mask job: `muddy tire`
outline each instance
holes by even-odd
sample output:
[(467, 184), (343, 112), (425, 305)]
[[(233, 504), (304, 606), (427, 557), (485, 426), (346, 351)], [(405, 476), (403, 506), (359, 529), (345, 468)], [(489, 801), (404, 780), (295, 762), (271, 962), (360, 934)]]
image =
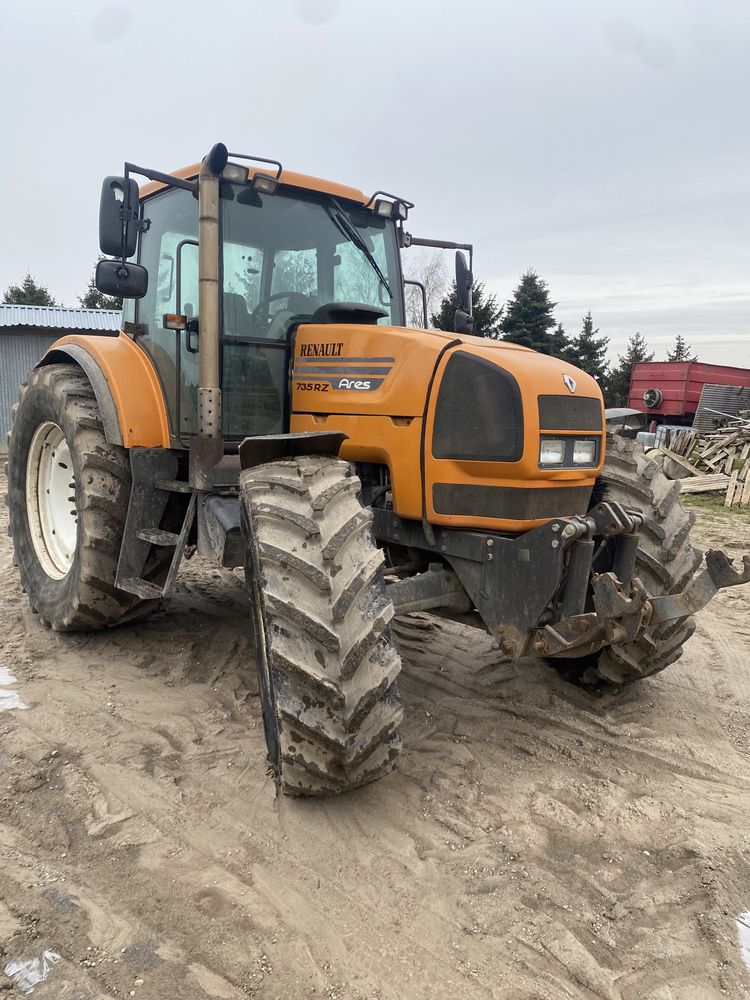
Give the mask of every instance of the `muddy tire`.
[[(680, 592), (685, 588), (702, 560), (702, 554), (691, 546), (690, 535), (695, 516), (682, 507), (679, 497), (680, 484), (663, 475), (661, 457), (646, 455), (637, 442), (616, 434), (608, 437), (606, 462), (596, 493), (596, 499), (611, 499), (627, 507), (642, 511), (645, 517), (635, 571), (649, 593), (655, 596)], [(637, 642), (605, 648), (593, 656), (565, 662), (586, 683), (606, 682), (621, 686), (657, 673), (681, 657), (684, 644), (694, 631), (694, 619), (690, 617), (650, 627)]]
[(348, 462), (325, 456), (304, 456), (256, 467), (241, 474), (242, 519), (246, 556), (246, 578), (251, 604), (268, 756), (280, 791), (295, 796), (343, 793), (379, 778), (393, 768), (400, 748), (399, 724), (403, 714), (396, 679), (402, 665), (389, 626), (394, 611), (385, 589), (382, 554), (373, 540), (371, 512), (358, 499), (360, 484)]
[[(107, 443), (94, 393), (84, 373), (74, 365), (55, 364), (33, 371), (19, 391), (9, 442), (7, 503), (16, 564), (32, 609), (56, 631), (98, 630), (144, 617), (160, 606), (158, 600), (142, 600), (115, 587), (115, 577), (130, 496), (131, 476), (127, 450)], [(159, 565), (152, 566), (152, 579), (159, 574)]]

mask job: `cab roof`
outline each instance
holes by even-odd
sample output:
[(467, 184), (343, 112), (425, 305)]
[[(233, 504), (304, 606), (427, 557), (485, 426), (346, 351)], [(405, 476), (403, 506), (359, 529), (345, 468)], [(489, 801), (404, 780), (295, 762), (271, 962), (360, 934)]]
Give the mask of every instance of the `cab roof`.
[[(348, 200), (364, 205), (368, 200), (364, 193), (359, 189), (320, 178), (288, 170), (282, 169), (278, 179), (282, 185), (304, 189), (330, 195), (340, 199)], [(193, 165), (175, 170), (170, 172), (172, 176), (185, 180), (192, 180), (197, 178), (202, 164), (198, 163)], [(146, 197), (166, 187), (163, 182), (148, 182), (140, 188), (140, 197)], [(276, 171), (261, 167), (249, 166), (248, 171), (248, 180), (258, 173), (276, 176)]]

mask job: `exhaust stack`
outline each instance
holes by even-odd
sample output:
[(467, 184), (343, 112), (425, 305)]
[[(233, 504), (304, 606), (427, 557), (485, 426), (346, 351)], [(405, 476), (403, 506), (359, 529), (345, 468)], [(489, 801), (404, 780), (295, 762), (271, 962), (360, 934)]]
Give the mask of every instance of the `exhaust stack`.
[(220, 379), (220, 309), (219, 178), (228, 158), (227, 146), (218, 142), (203, 160), (199, 176), (199, 345), (198, 430), (200, 438), (217, 439), (221, 437), (222, 425), (222, 413)]

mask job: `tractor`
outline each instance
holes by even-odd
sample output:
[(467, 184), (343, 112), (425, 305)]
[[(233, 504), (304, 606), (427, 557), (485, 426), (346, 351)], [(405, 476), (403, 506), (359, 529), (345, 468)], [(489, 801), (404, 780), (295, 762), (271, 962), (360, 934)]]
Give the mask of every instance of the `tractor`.
[[(625, 432), (610, 435), (597, 381), (565, 361), (471, 333), (472, 246), (411, 236), (405, 227), (413, 203), (380, 190), (368, 197), (361, 190), (283, 169), (281, 162), (229, 152), (218, 143), (199, 164), (170, 174), (126, 162), (123, 174), (105, 178), (100, 200), (98, 289), (125, 301), (121, 331), (68, 336), (56, 341), (20, 389), (9, 440), (8, 501), (16, 565), (32, 608), (44, 624), (59, 631), (108, 629), (148, 617), (171, 592), (182, 560), (197, 552), (225, 569), (244, 568), (268, 756), (279, 791), (292, 795), (338, 794), (373, 781), (394, 767), (400, 746), (399, 650), (391, 624), (394, 616), (427, 611), (485, 629), (508, 657), (544, 657), (581, 682), (620, 685), (654, 674), (677, 659), (694, 627), (692, 616), (721, 588), (750, 580), (750, 556), (737, 571), (721, 551), (702, 556), (690, 544), (691, 517), (679, 506), (679, 489)], [(414, 245), (455, 249), (458, 307), (453, 331), (430, 331), (406, 327), (402, 253)]]

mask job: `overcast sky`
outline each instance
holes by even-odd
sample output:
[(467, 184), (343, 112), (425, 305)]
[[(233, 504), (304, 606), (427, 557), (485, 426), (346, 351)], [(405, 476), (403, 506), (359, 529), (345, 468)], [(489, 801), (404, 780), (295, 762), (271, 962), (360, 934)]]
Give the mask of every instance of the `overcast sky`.
[(549, 282), (558, 318), (574, 333), (588, 307), (616, 353), (634, 330), (641, 330), (660, 358), (679, 331), (706, 361), (750, 365), (750, 5), (747, 0), (531, 0), (379, 0), (249, 0), (202, 4), (192, 0), (1, 0), (0, 5), (0, 190), (2, 197), (0, 292), (28, 269), (67, 305), (76, 305), (96, 258), (98, 197), (102, 176), (121, 172), (124, 159), (166, 170), (199, 160), (216, 140), (242, 152), (280, 158), (285, 166), (373, 190), (381, 187), (417, 202), (408, 224), (414, 234), (475, 243), (475, 274), (504, 302), (529, 266)]

